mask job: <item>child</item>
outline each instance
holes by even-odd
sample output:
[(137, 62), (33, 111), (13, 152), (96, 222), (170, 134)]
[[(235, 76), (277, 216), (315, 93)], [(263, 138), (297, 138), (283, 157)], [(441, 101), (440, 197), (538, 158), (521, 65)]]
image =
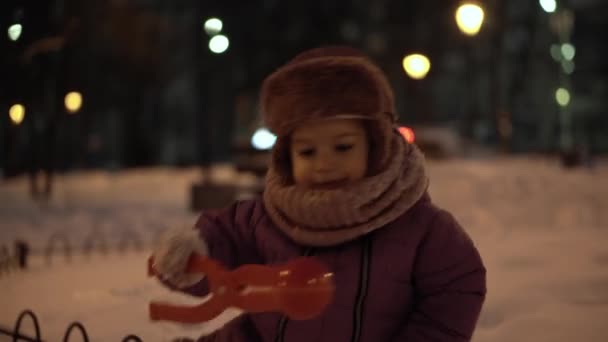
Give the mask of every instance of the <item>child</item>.
[(484, 265), (472, 241), (450, 213), (433, 205), (427, 191), (428, 183), (423, 156), (416, 146), (409, 144), (397, 133), (392, 89), (380, 69), (361, 53), (347, 47), (326, 47), (304, 52), (269, 76), (262, 85), (261, 105), (266, 125), (278, 136), (267, 177), (263, 198), (239, 202), (218, 213), (203, 213), (193, 229), (169, 231), (155, 254), (156, 267), (167, 284), (190, 294), (202, 296), (207, 293), (205, 278), (183, 273), (188, 256), (193, 252), (206, 254), (232, 269), (244, 264), (271, 264), (282, 263), (302, 255), (315, 255), (334, 272), (336, 290), (333, 300), (322, 315), (311, 320), (291, 321), (277, 313), (245, 314), (210, 336), (201, 337), (200, 341), (328, 341), (410, 341), (465, 341), (471, 339), (486, 293)]

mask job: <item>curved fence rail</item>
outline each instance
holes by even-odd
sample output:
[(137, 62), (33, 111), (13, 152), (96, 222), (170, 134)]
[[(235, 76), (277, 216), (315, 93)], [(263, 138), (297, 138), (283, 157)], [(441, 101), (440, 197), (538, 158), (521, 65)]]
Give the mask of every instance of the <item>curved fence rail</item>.
[[(4, 335), (12, 338), (13, 342), (23, 341), (30, 342), (40, 342), (47, 341), (42, 338), (41, 331), (38, 319), (32, 310), (25, 310), (18, 316), (13, 329), (11, 329), (0, 326), (0, 337)], [(64, 334), (62, 341), (65, 342), (73, 342), (77, 341), (88, 342), (90, 341), (86, 329), (82, 323), (75, 321), (69, 325)], [(25, 318), (29, 318), (32, 322), (34, 327), (34, 336), (21, 332), (22, 323)], [(133, 334), (129, 334), (122, 339), (121, 342), (144, 342), (139, 336)], [(77, 337), (72, 337), (75, 335), (80, 335), (80, 339)]]
[[(70, 263), (79, 249), (74, 244), (68, 233), (64, 232), (55, 232), (48, 237), (45, 245), (39, 250), (32, 250), (27, 242), (22, 240), (18, 240), (14, 242), (14, 249), (5, 244), (0, 244), (0, 277), (13, 271), (27, 268), (29, 256), (33, 254), (38, 255), (42, 255), (46, 261), (47, 265), (52, 264), (55, 257), (59, 257), (63, 254), (64, 261)], [(93, 229), (89, 234), (85, 236), (82, 242), (81, 251), (85, 257), (89, 257), (95, 253), (106, 255), (115, 250), (120, 253), (124, 253), (131, 249), (138, 252), (142, 251), (147, 245), (141, 235), (136, 231), (129, 229), (125, 229), (119, 232), (114, 244), (109, 243), (109, 240), (102, 230), (98, 229)], [(153, 243), (156, 243), (163, 229), (154, 229), (151, 233), (154, 237)]]

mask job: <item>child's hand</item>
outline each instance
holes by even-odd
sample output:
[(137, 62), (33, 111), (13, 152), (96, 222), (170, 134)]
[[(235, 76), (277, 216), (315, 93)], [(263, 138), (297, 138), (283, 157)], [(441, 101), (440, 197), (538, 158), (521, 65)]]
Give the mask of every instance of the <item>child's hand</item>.
[(184, 288), (198, 283), (204, 277), (199, 273), (187, 273), (185, 272), (189, 258), (193, 252), (203, 255), (207, 255), (208, 251), (205, 243), (200, 236), (197, 230), (191, 227), (177, 227), (168, 230), (163, 233), (160, 238), (159, 243), (153, 254), (154, 260), (153, 267), (161, 280), (165, 281), (179, 288)]

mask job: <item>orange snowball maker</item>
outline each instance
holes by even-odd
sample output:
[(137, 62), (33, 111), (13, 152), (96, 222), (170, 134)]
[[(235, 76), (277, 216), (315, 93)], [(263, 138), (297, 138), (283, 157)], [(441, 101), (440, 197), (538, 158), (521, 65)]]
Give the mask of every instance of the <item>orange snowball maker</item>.
[[(195, 272), (204, 273), (209, 285), (211, 297), (208, 301), (194, 306), (175, 305), (151, 301), (149, 308), (150, 319), (187, 323), (198, 323), (208, 321), (216, 317), (229, 307), (238, 308), (249, 313), (270, 312), (280, 312), (295, 320), (305, 320), (320, 315), (331, 301), (335, 289), (333, 275), (324, 264), (314, 257), (299, 257), (281, 265), (244, 265), (230, 271), (218, 262), (205, 256), (194, 254), (189, 259), (187, 272)], [(153, 266), (153, 258), (148, 259), (148, 276), (157, 276)]]

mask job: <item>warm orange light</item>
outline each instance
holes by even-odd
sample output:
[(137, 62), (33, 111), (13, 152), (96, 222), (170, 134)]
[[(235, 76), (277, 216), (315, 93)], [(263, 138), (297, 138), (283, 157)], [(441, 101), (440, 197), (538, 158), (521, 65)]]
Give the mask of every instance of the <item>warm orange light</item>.
[(68, 112), (73, 114), (79, 111), (82, 105), (83, 99), (81, 93), (73, 91), (74, 92), (69, 92), (65, 97), (64, 102), (65, 106), (68, 111)]
[(483, 8), (478, 4), (474, 2), (466, 2), (461, 5), (457, 10), (455, 16), (457, 24), (460, 30), (467, 35), (473, 36), (477, 34), (480, 30), (483, 23), (485, 14)]
[(11, 120), (13, 124), (17, 125), (21, 124), (24, 119), (25, 115), (25, 107), (21, 104), (15, 104), (9, 108), (9, 115)]
[(400, 133), (408, 143), (412, 144), (415, 140), (415, 135), (412, 129), (408, 127), (402, 126), (398, 129)]
[(415, 53), (407, 56), (402, 60), (402, 65), (406, 73), (412, 78), (418, 80), (425, 78), (431, 67), (430, 59), (424, 55)]

